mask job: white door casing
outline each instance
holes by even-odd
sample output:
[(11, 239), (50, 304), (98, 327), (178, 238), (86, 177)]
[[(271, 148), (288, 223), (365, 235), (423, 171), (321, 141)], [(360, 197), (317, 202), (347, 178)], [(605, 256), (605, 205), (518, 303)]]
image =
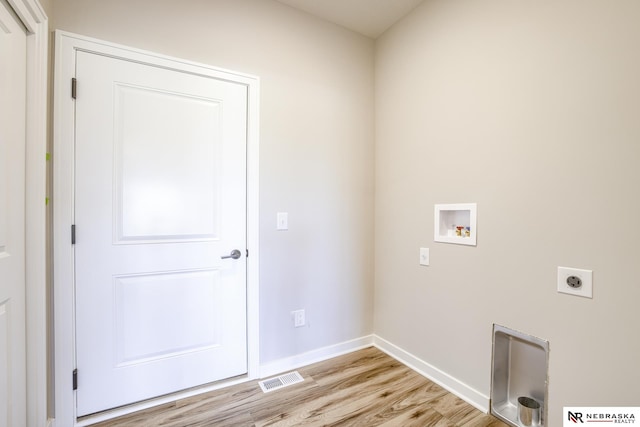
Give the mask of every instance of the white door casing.
[(0, 160), (0, 425), (10, 427), (26, 426), (26, 343), (25, 312), (25, 167), (26, 135), (26, 108), (27, 38), (25, 29), (9, 4), (0, 0), (0, 95)]
[[(203, 370), (225, 336), (219, 328), (216, 334), (196, 326), (198, 319), (212, 322), (211, 296), (230, 290), (227, 279), (239, 270), (247, 271), (247, 295), (235, 293), (235, 300), (242, 299), (248, 314), (231, 322), (246, 331), (248, 350), (240, 360), (215, 360), (213, 366), (225, 368), (208, 372), (205, 382), (246, 372), (239, 381), (257, 377), (258, 360), (257, 207), (257, 134), (258, 82), (256, 78), (62, 32), (56, 32), (56, 86), (54, 115), (54, 262), (56, 341), (56, 422), (62, 425), (83, 425), (96, 419), (77, 421), (77, 417), (113, 406), (151, 397), (142, 389), (159, 387), (152, 366), (170, 372), (167, 365), (183, 358), (180, 374), (159, 386), (162, 394), (197, 385), (182, 368), (190, 364)], [(154, 121), (157, 132), (151, 139), (156, 142), (172, 134), (171, 122), (161, 120), (164, 113), (173, 116), (186, 112), (185, 118), (205, 115), (227, 114), (232, 104), (218, 103), (227, 95), (197, 94), (188, 87), (199, 79), (214, 82), (214, 91), (224, 88), (243, 91), (246, 138), (246, 195), (233, 186), (244, 181), (242, 176), (225, 185), (219, 197), (235, 194), (246, 204), (246, 244), (218, 239), (222, 222), (207, 221), (220, 199), (202, 197), (211, 187), (196, 182), (211, 182), (212, 177), (206, 160), (214, 149), (226, 150), (225, 146), (193, 146), (191, 159), (181, 159), (181, 151), (164, 144), (149, 152), (151, 142), (132, 143), (125, 135), (143, 131), (142, 122)], [(126, 374), (120, 378), (128, 387), (142, 392), (101, 406), (110, 398), (83, 397), (83, 385), (95, 379), (86, 375), (85, 356), (96, 352), (88, 321), (96, 312), (82, 302), (87, 295), (81, 287), (80, 279), (109, 275), (107, 290), (87, 298), (109, 299), (107, 310), (113, 310), (113, 329), (96, 335), (111, 338), (111, 344), (118, 343), (98, 363), (115, 363), (118, 367), (106, 376), (117, 379), (109, 386), (118, 388), (118, 374), (134, 367), (143, 369), (139, 374)], [(100, 116), (115, 111), (115, 119), (126, 132), (117, 131), (112, 144), (94, 143), (81, 147), (83, 137), (100, 138), (103, 134), (91, 125), (84, 129), (78, 127), (77, 151), (74, 150), (74, 110), (70, 81), (78, 68), (78, 87), (77, 114), (81, 122), (83, 96), (88, 96), (87, 79), (98, 78), (114, 63), (130, 68), (107, 89), (115, 94), (116, 106), (98, 105), (95, 112)], [(111, 412), (110, 417), (186, 395), (221, 387), (217, 384)], [(117, 264), (117, 268), (108, 274), (82, 269), (92, 252), (103, 261), (105, 272)], [(171, 320), (171, 312), (180, 298), (191, 307), (191, 314), (183, 312), (181, 325)], [(88, 230), (82, 221), (99, 210), (100, 205), (115, 217), (103, 218)], [(116, 171), (103, 188), (79, 177), (97, 173), (109, 173)], [(151, 320), (166, 332), (149, 339), (144, 324)], [(139, 171), (145, 169), (145, 175), (153, 175), (156, 186), (142, 190)], [(134, 75), (145, 67), (154, 69), (152, 74), (128, 82), (125, 74)], [(76, 265), (70, 238), (70, 226), (77, 224)], [(199, 297), (191, 298), (176, 290), (178, 279)], [(172, 189), (192, 189), (178, 194), (179, 205), (167, 203)], [(219, 258), (237, 248), (244, 252), (239, 260)], [(79, 372), (77, 393), (72, 391), (71, 372), (77, 367)], [(177, 86), (162, 88), (169, 74), (179, 76)], [(150, 298), (159, 304), (146, 311), (137, 309)], [(151, 221), (139, 221), (140, 215), (147, 220), (152, 210), (165, 213)], [(171, 212), (182, 208), (186, 221), (176, 221)], [(210, 126), (198, 130), (215, 136), (221, 129)], [(238, 311), (229, 303), (226, 315), (236, 315)], [(176, 170), (189, 171), (190, 176), (182, 179)], [(74, 294), (73, 271), (77, 268), (78, 276)], [(201, 126), (202, 120), (191, 120), (191, 127)], [(78, 189), (74, 200), (74, 172)], [(98, 252), (86, 249), (95, 244)], [(107, 163), (102, 172), (95, 169)], [(244, 258), (245, 248), (251, 256)]]

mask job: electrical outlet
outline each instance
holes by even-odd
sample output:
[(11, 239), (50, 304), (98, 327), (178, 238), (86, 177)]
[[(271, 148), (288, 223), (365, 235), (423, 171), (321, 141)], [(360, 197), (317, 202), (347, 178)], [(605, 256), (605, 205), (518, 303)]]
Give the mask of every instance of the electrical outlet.
[(589, 298), (593, 297), (592, 293), (593, 289), (592, 276), (592, 270), (587, 270), (564, 267), (558, 267), (557, 280), (557, 292)]
[(302, 309), (301, 310), (297, 310), (292, 312), (292, 314), (294, 322), (294, 327), (297, 327), (296, 328), (305, 326), (306, 322), (305, 315), (305, 311), (306, 310)]

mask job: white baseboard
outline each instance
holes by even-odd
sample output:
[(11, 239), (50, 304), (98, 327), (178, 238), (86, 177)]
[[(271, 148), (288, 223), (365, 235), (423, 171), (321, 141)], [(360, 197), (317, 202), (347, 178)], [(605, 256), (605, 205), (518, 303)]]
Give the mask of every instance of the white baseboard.
[(270, 362), (260, 365), (260, 378), (264, 378), (276, 375), (290, 370), (295, 369), (332, 358), (359, 350), (374, 345), (374, 340), (373, 335), (363, 337), (319, 349)]
[(439, 385), (478, 409), (485, 413), (489, 413), (490, 398), (459, 380), (446, 373), (378, 336), (374, 334), (373, 339), (373, 343), (376, 347), (420, 374)]

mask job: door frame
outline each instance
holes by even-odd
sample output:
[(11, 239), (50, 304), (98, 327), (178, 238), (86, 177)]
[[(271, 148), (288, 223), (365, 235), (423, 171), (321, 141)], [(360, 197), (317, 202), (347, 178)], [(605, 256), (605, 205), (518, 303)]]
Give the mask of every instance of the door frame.
[[(55, 369), (55, 421), (57, 426), (81, 426), (122, 415), (167, 402), (259, 377), (259, 218), (258, 204), (259, 200), (259, 81), (258, 77), (205, 65), (62, 31), (55, 31), (54, 122), (53, 140), (54, 148), (54, 214), (53, 229), (54, 279)], [(247, 154), (247, 247), (250, 255), (247, 259), (247, 316), (248, 374), (242, 378), (186, 391), (140, 403), (77, 420), (75, 398), (73, 388), (72, 373), (75, 368), (74, 293), (74, 260), (70, 234), (74, 218), (74, 182), (75, 104), (71, 97), (71, 80), (75, 75), (76, 54), (78, 50), (221, 79), (246, 85), (248, 90)], [(78, 82), (78, 93), (81, 93), (82, 82)]]
[(7, 0), (27, 30), (26, 120), (25, 187), (25, 282), (26, 322), (26, 391), (27, 425), (40, 427), (48, 424), (49, 375), (48, 338), (49, 334), (47, 276), (47, 167), (45, 154), (47, 150), (48, 84), (48, 48), (49, 44), (48, 19), (38, 0)]

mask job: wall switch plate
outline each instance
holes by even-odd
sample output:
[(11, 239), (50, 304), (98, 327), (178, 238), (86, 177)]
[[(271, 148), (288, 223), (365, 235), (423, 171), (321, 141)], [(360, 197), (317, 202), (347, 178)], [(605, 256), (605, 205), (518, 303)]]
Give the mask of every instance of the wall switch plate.
[(292, 312), (292, 314), (294, 322), (294, 327), (297, 327), (296, 328), (305, 326), (306, 322), (305, 315), (305, 311), (306, 310), (302, 309), (301, 310), (297, 310)]
[(284, 212), (281, 212), (277, 213), (277, 230), (288, 230), (288, 213)]
[(429, 248), (420, 248), (419, 257), (419, 261), (420, 265), (427, 266), (431, 265), (430, 264), (430, 255)]
[(588, 270), (565, 267), (558, 267), (557, 280), (557, 292), (589, 298), (593, 298), (593, 293), (592, 270)]

